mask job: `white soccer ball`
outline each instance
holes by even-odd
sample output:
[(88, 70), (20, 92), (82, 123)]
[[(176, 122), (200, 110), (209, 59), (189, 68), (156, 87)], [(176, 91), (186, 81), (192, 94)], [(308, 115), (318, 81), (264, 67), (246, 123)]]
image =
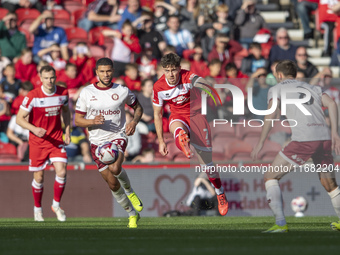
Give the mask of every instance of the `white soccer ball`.
[(114, 143), (110, 142), (105, 142), (105, 143), (98, 146), (95, 152), (96, 155), (101, 162), (107, 165), (114, 163), (118, 158), (119, 152), (117, 147)]
[(301, 196), (299, 196), (295, 198), (291, 201), (291, 206), (292, 210), (296, 213), (295, 216), (297, 217), (301, 217), (305, 215), (303, 214), (307, 209), (308, 204), (307, 200), (303, 197)]

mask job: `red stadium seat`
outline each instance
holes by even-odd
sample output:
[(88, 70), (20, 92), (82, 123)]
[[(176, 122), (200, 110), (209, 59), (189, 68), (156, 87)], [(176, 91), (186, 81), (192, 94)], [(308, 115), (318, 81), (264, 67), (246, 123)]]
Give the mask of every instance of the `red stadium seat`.
[(54, 9), (52, 10), (54, 17), (55, 21), (55, 25), (58, 25), (59, 20), (69, 20), (70, 22), (70, 13), (68, 11), (61, 9)]
[(85, 8), (85, 6), (81, 3), (83, 2), (75, 1), (64, 1), (63, 5), (65, 10), (66, 10), (70, 13), (72, 13), (77, 10)]
[(17, 153), (17, 150), (15, 146), (13, 144), (0, 142), (0, 155), (15, 155), (16, 157)]
[(9, 155), (5, 154), (1, 155), (0, 153), (0, 163), (18, 163), (22, 161), (18, 158), (18, 157), (14, 155)]
[(25, 35), (26, 39), (27, 48), (28, 47), (33, 47), (34, 41), (34, 35), (30, 33), (29, 32), (27, 29), (21, 27), (20, 26), (19, 31)]
[(73, 23), (69, 20), (58, 20), (55, 24), (55, 26), (63, 28), (64, 30), (67, 29), (72, 28), (74, 27)]
[(71, 13), (71, 20), (75, 27), (76, 25), (77, 27), (78, 20), (81, 19), (86, 11), (86, 9), (80, 9), (78, 10), (77, 10)]
[(15, 11), (18, 17), (18, 26), (20, 26), (24, 21), (28, 23), (32, 23), (36, 18), (40, 16), (41, 13), (38, 10), (34, 9), (24, 8), (20, 8)]
[(8, 12), (8, 10), (3, 8), (0, 8), (0, 18), (1, 20), (5, 17)]
[(226, 156), (231, 158), (234, 160), (247, 160), (250, 158), (250, 154), (252, 150), (253, 149), (251, 145), (243, 141), (239, 140), (235, 140), (233, 141), (225, 147), (225, 154)]
[(103, 48), (99, 46), (95, 45), (90, 45), (89, 49), (93, 57), (97, 60), (101, 58), (105, 57), (105, 52)]
[(87, 6), (92, 2), (96, 0), (82, 0), (82, 3)]
[(208, 123), (210, 124), (212, 138), (215, 139), (215, 137), (235, 137), (236, 131), (235, 132), (235, 127), (230, 125), (229, 123), (225, 124), (216, 124), (214, 128), (213, 126), (213, 122)]
[(71, 42), (87, 42), (88, 38), (87, 32), (83, 29), (82, 28), (74, 27), (75, 28), (71, 28), (65, 29), (65, 30), (67, 37), (68, 41)]
[(261, 122), (255, 121), (251, 121), (249, 124), (252, 126), (249, 126), (247, 120), (245, 122), (245, 126), (244, 126), (240, 124), (236, 125), (236, 136), (241, 139), (244, 139), (244, 137), (249, 136), (254, 136), (258, 137), (261, 133), (262, 131)]
[[(113, 42), (112, 38), (106, 37), (103, 36), (102, 33), (103, 30), (112, 30), (110, 27), (102, 26), (98, 27), (96, 27), (92, 28), (89, 32), (89, 42), (92, 44), (103, 45), (107, 43), (113, 43)], [(101, 40), (105, 39), (104, 40), (104, 41)]]

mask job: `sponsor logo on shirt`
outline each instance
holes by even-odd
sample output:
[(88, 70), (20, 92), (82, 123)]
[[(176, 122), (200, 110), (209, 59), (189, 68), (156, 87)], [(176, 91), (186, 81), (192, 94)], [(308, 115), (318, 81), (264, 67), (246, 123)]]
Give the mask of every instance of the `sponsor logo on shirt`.
[(172, 100), (173, 102), (178, 104), (182, 104), (190, 99), (185, 96), (183, 95), (180, 96), (179, 96), (175, 98)]
[(97, 101), (97, 98), (95, 96), (91, 96), (93, 97), (89, 100), (92, 101)]
[(119, 110), (110, 110), (112, 109), (106, 110), (100, 110), (92, 109), (90, 113), (90, 115), (96, 116), (101, 115), (117, 115), (121, 113), (122, 112), (118, 109)]
[(45, 113), (46, 111), (45, 116), (47, 117), (51, 116), (55, 116), (59, 114), (60, 106), (57, 106), (53, 107), (45, 108)]

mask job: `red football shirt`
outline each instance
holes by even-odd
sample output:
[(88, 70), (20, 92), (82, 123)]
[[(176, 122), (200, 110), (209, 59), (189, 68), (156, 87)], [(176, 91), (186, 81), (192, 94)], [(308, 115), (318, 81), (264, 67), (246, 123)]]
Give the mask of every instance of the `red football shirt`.
[(62, 106), (67, 105), (68, 103), (68, 94), (67, 89), (63, 88), (59, 86), (56, 86), (56, 90), (53, 94), (48, 94), (43, 91), (42, 87), (37, 88), (29, 92), (23, 101), (20, 107), (24, 110), (29, 112), (29, 122), (35, 126), (43, 128), (47, 131), (44, 137), (40, 138), (31, 133), (30, 132), (29, 141), (30, 146), (49, 147), (52, 143), (55, 147), (63, 143), (62, 136), (63, 132), (61, 124), (61, 119), (60, 115)]

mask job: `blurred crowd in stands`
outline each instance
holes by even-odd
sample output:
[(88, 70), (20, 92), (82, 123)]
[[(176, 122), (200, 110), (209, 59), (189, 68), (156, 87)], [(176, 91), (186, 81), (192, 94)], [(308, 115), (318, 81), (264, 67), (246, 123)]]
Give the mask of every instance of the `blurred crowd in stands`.
[[(230, 83), (237, 86), (247, 95), (247, 88), (253, 88), (253, 102), (255, 109), (267, 110), (267, 92), (276, 82), (273, 73), (277, 61), (285, 59), (295, 60), (299, 68), (298, 79), (313, 79), (313, 84), (319, 85), (339, 104), (339, 91), (334, 84), (332, 66), (339, 67), (340, 47), (340, 26), (336, 25), (340, 16), (340, 0), (293, 0), (284, 5), (278, 0), (170, 0), (166, 1), (152, 0), (26, 0), (2, 0), (0, 12), (0, 162), (14, 162), (27, 161), (28, 144), (28, 132), (15, 124), (15, 116), (25, 95), (34, 88), (41, 86), (39, 71), (42, 66), (52, 65), (57, 73), (57, 85), (67, 87), (70, 95), (70, 107), (73, 111), (80, 90), (85, 86), (98, 81), (94, 71), (96, 60), (102, 57), (110, 57), (114, 62), (114, 82), (124, 85), (134, 92), (144, 109), (144, 114), (135, 134), (129, 138), (129, 144), (126, 151), (126, 160), (134, 162), (187, 161), (173, 145), (171, 134), (164, 133), (171, 153), (166, 157), (161, 157), (158, 152), (155, 128), (153, 124), (152, 91), (153, 83), (163, 74), (159, 61), (164, 54), (175, 52), (183, 58), (181, 66), (205, 78), (212, 84)], [(250, 152), (259, 129), (247, 131), (226, 125), (212, 137), (224, 143), (223, 147), (216, 145), (216, 160), (250, 160)], [(92, 163), (86, 131), (74, 126), (72, 133), (72, 142), (66, 149), (71, 161)], [(209, 121), (217, 118), (238, 121), (245, 119), (264, 119), (248, 112), (240, 118), (232, 114), (233, 103), (230, 90), (218, 89), (223, 105), (213, 109), (207, 116)], [(268, 146), (277, 151), (289, 136), (290, 130), (277, 128)], [(320, 59), (332, 59), (323, 68), (309, 61), (308, 50), (321, 49)], [(266, 14), (285, 13), (285, 22), (266, 22)], [(300, 40), (291, 40), (290, 29), (300, 29), (303, 33)], [(168, 131), (169, 108), (165, 105), (164, 130)], [(263, 154), (262, 160), (269, 160), (272, 155), (268, 149), (268, 154)], [(131, 109), (126, 108), (127, 121), (131, 119)], [(9, 148), (16, 153), (14, 157), (8, 157)], [(276, 133), (284, 133), (284, 139)], [(320, 47), (315, 42), (324, 42)]]

